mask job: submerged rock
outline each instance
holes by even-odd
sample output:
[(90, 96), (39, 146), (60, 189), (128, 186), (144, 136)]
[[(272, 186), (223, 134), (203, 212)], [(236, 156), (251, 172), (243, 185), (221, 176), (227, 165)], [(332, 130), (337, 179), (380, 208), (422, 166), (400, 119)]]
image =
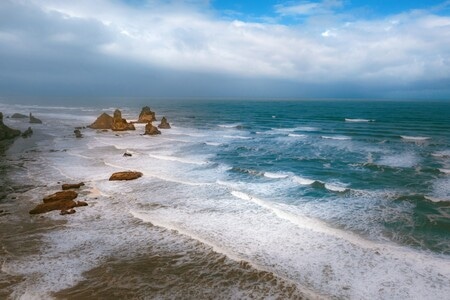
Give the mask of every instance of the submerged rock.
[(166, 117), (163, 117), (161, 120), (160, 125), (159, 123), (158, 128), (165, 129), (170, 129), (171, 127), (169, 123), (167, 121)]
[(80, 133), (82, 132), (78, 129), (77, 129), (75, 130), (74, 131), (75, 137), (77, 138), (81, 138), (84, 136)]
[(88, 126), (86, 126), (92, 129), (102, 129), (104, 130), (113, 128), (112, 127), (113, 121), (113, 117), (112, 117), (106, 113), (102, 113), (96, 120), (95, 122)]
[(109, 179), (111, 181), (129, 180), (133, 180), (142, 177), (143, 173), (134, 171), (122, 171), (124, 172), (119, 172), (113, 173)]
[(32, 129), (30, 128), (32, 127), (28, 127), (28, 129), (22, 133), (22, 137), (25, 138), (26, 138), (30, 137), (33, 133)]
[(77, 206), (76, 202), (72, 200), (64, 199), (66, 200), (61, 200), (45, 203), (39, 204), (33, 209), (28, 212), (31, 214), (39, 214), (49, 212), (55, 210), (68, 210), (73, 208)]
[(29, 123), (40, 124), (43, 122), (39, 119), (33, 116), (31, 112), (29, 115), (30, 120)]
[(133, 155), (130, 153), (126, 152), (122, 155), (125, 157), (130, 157)]
[(146, 126), (145, 127), (145, 133), (143, 134), (148, 135), (154, 135), (161, 134), (161, 133), (158, 129), (158, 128), (152, 125), (152, 122), (148, 122)]
[(139, 116), (138, 123), (146, 123), (154, 121), (156, 121), (155, 112), (152, 112), (150, 108), (151, 107), (146, 106), (144, 107), (143, 107)]
[(80, 187), (86, 185), (82, 182), (75, 184), (62, 184), (62, 190), (66, 190), (80, 188)]
[(18, 113), (14, 113), (11, 117), (12, 118), (28, 118), (28, 116), (23, 114)]
[(61, 209), (60, 215), (62, 215), (73, 214), (77, 212), (73, 209), (68, 209), (70, 210), (63, 209), (62, 211)]
[(3, 115), (0, 111), (0, 140), (9, 139), (15, 138), (21, 134), (20, 130), (12, 129), (5, 125), (4, 126), (3, 119)]
[(114, 131), (118, 131), (135, 130), (135, 128), (133, 124), (127, 122), (126, 119), (122, 118), (122, 116), (120, 110), (116, 109), (114, 113), (112, 125), (111, 129)]

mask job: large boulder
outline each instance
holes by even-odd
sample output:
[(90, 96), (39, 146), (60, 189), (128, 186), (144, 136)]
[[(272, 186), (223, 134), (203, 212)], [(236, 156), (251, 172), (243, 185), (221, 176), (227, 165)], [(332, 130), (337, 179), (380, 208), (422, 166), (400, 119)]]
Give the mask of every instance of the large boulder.
[(114, 131), (118, 131), (135, 130), (135, 128), (133, 124), (127, 122), (126, 119), (122, 118), (122, 116), (120, 110), (116, 109), (114, 113), (112, 125), (112, 128), (110, 128)]
[(131, 171), (124, 171), (122, 172), (117, 172), (112, 174), (109, 179), (111, 181), (129, 180), (133, 180), (139, 178), (143, 175), (141, 172)]
[(46, 203), (54, 202), (64, 200), (72, 200), (76, 198), (77, 198), (78, 195), (79, 194), (74, 191), (70, 190), (63, 190), (65, 191), (60, 191), (45, 197), (44, 199), (43, 197), (43, 202)]
[(29, 123), (40, 124), (43, 122), (39, 119), (33, 116), (31, 112), (29, 115), (29, 119), (30, 119)]
[(23, 114), (18, 113), (14, 113), (11, 117), (12, 118), (28, 118), (28, 116)]
[(7, 139), (15, 138), (21, 134), (20, 130), (18, 130), (12, 129), (5, 125), (4, 126), (3, 119), (3, 115), (0, 111), (0, 140)]
[(148, 122), (146, 126), (145, 127), (145, 133), (143, 134), (148, 135), (154, 135), (161, 134), (161, 133), (158, 129), (158, 128), (152, 125), (152, 122)]
[(160, 125), (159, 123), (158, 128), (165, 129), (170, 129), (171, 127), (169, 123), (167, 121), (166, 117), (163, 117), (161, 120)]
[(151, 107), (146, 106), (144, 107), (143, 107), (139, 116), (138, 123), (146, 123), (156, 121), (155, 112), (152, 112), (150, 108)]
[(78, 183), (72, 184), (67, 183), (69, 184), (62, 184), (62, 190), (76, 189), (81, 188), (79, 187), (86, 185), (82, 182)]
[(57, 201), (51, 202), (38, 204), (35, 208), (29, 211), (30, 214), (39, 214), (44, 213), (55, 210), (59, 210), (64, 211), (69, 210), (77, 206), (76, 202), (72, 200), (59, 200)]
[(95, 122), (88, 126), (86, 126), (92, 129), (111, 129), (112, 127), (113, 121), (113, 117), (105, 113), (102, 113), (96, 120)]

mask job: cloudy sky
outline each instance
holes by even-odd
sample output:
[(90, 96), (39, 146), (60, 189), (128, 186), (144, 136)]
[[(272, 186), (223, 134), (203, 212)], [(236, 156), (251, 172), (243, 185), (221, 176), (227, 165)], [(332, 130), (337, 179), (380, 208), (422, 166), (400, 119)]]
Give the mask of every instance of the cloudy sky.
[(335, 0), (311, 1), (254, 0), (248, 1), (218, 0), (175, 0), (171, 1), (149, 0), (82, 0), (72, 1), (50, 0), (0, 0), (0, 96), (138, 96), (165, 97), (304, 98), (309, 97), (332, 98), (450, 98), (450, 1), (435, 0), (413, 1), (402, 0), (392, 1)]

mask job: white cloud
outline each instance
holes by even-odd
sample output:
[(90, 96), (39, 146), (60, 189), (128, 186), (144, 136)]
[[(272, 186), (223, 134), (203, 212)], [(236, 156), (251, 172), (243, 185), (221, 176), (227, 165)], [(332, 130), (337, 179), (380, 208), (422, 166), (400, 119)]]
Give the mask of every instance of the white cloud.
[[(320, 24), (316, 23), (293, 26), (222, 19), (202, 4), (188, 5), (177, 1), (174, 5), (152, 0), (146, 7), (135, 8), (109, 0), (92, 1), (20, 0), (27, 5), (14, 5), (15, 12), (32, 4), (44, 14), (39, 25), (44, 28), (51, 27), (46, 31), (40, 30), (37, 37), (33, 30), (25, 29), (21, 32), (14, 29), (15, 22), (27, 22), (26, 18), (19, 20), (12, 18), (8, 27), (13, 29), (0, 31), (0, 41), (12, 41), (18, 39), (29, 46), (31, 56), (34, 43), (40, 43), (36, 55), (48, 51), (57, 45), (74, 45), (89, 50), (90, 55), (109, 58), (113, 60), (140, 64), (144, 68), (156, 67), (171, 70), (202, 72), (214, 74), (227, 74), (234, 77), (265, 78), (315, 84), (350, 82), (357, 84), (385, 84), (403, 86), (422, 80), (450, 80), (450, 17), (441, 16), (425, 11), (406, 13), (376, 20), (363, 20), (353, 19), (351, 23)], [(341, 1), (326, 1), (318, 3), (304, 2), (295, 6), (279, 8), (280, 13), (308, 14), (315, 10), (329, 11), (341, 5)], [(53, 28), (50, 22), (57, 22), (59, 28)]]
[(305, 16), (319, 14), (328, 14), (332, 13), (334, 9), (341, 7), (343, 5), (342, 1), (336, 0), (324, 0), (326, 1), (316, 2), (304, 1), (297, 3), (280, 4), (275, 6), (275, 11), (282, 16)]

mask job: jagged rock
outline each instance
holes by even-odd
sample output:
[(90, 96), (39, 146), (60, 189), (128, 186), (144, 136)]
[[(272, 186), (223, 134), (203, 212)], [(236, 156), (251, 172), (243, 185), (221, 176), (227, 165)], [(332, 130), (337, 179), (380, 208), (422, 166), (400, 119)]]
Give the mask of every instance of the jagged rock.
[(45, 197), (43, 200), (44, 203), (48, 203), (60, 201), (65, 200), (71, 200), (75, 199), (78, 195), (79, 194), (74, 191), (68, 190), (64, 191), (60, 191)]
[(112, 127), (113, 121), (113, 117), (105, 113), (102, 113), (96, 120), (95, 122), (88, 126), (86, 127), (93, 129), (104, 129), (104, 130), (113, 128)]
[(142, 176), (143, 175), (141, 172), (131, 171), (122, 171), (124, 172), (119, 172), (113, 173), (109, 179), (110, 181), (123, 180), (133, 180), (138, 178)]
[(118, 131), (135, 130), (135, 128), (133, 124), (127, 122), (126, 119), (122, 118), (122, 116), (120, 110), (116, 109), (114, 113), (112, 125), (111, 129), (114, 131)]
[(146, 123), (154, 121), (156, 121), (155, 112), (152, 112), (150, 108), (151, 107), (146, 106), (144, 107), (143, 107), (139, 116), (138, 123)]
[(62, 184), (62, 190), (67, 190), (71, 189), (80, 188), (80, 187), (86, 185), (82, 182), (75, 184)]
[(63, 199), (65, 200), (61, 200), (50, 202), (38, 204), (35, 208), (29, 211), (30, 214), (39, 214), (44, 213), (55, 210), (68, 210), (73, 208), (77, 205), (75, 201), (67, 199)]
[(167, 121), (166, 117), (164, 117), (161, 119), (161, 123), (158, 126), (158, 128), (165, 129), (170, 129), (171, 127), (169, 123)]
[(125, 152), (123, 155), (125, 157), (130, 157), (133, 155), (130, 153)]
[(30, 128), (32, 127), (28, 127), (28, 129), (22, 133), (22, 137), (25, 138), (26, 138), (30, 137), (33, 133), (32, 129)]
[(4, 126), (3, 119), (3, 115), (0, 111), (0, 140), (7, 139), (15, 138), (21, 134), (20, 130), (18, 130), (12, 129), (5, 125)]
[(74, 130), (75, 137), (78, 138), (82, 138), (83, 137), (80, 130), (79, 129), (75, 129), (77, 130)]
[(29, 123), (41, 124), (42, 122), (41, 120), (33, 116), (31, 112), (29, 115), (30, 120)]
[(146, 126), (145, 127), (145, 133), (143, 134), (148, 135), (154, 135), (161, 134), (161, 133), (158, 129), (157, 127), (153, 126), (151, 122), (148, 122)]
[(28, 118), (28, 116), (23, 114), (18, 113), (14, 113), (11, 117), (12, 118)]

